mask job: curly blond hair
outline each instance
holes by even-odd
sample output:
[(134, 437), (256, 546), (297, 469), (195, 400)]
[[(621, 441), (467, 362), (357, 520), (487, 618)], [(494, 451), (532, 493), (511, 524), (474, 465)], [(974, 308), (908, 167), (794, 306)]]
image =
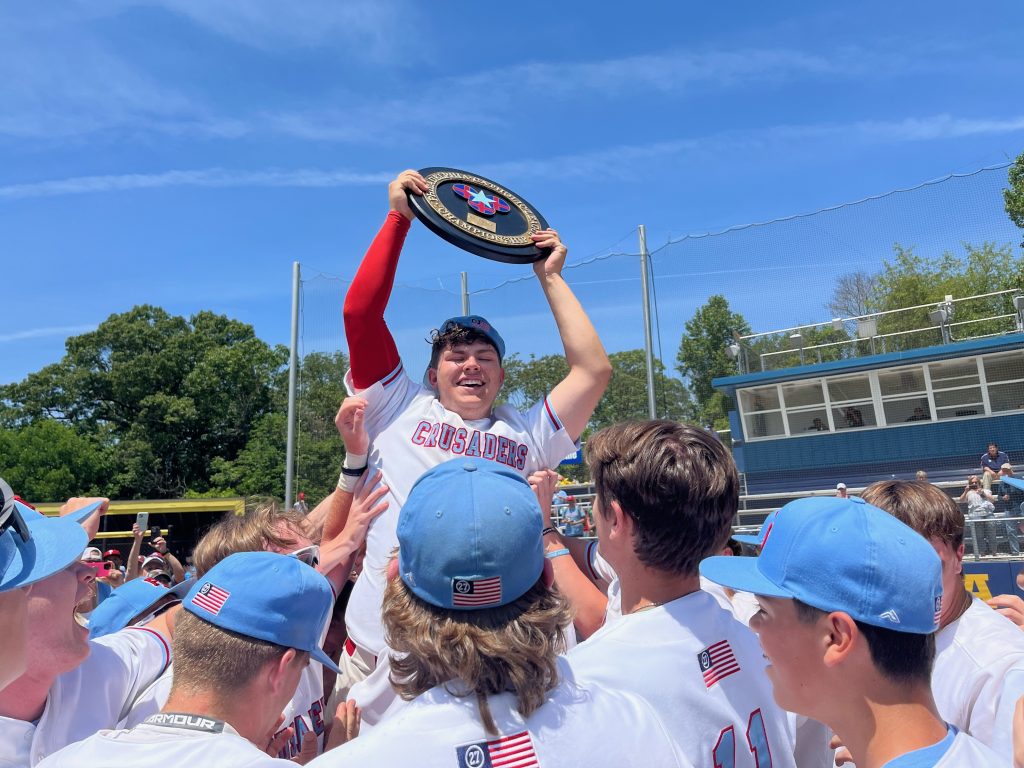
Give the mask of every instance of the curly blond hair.
[[(524, 595), (505, 606), (473, 611), (451, 610), (430, 605), (411, 592), (399, 577), (389, 580), (384, 594), (382, 615), (388, 646), (402, 656), (392, 656), (390, 682), (403, 700), (410, 700), (439, 685), (457, 697), (475, 696), (483, 725), (489, 734), (496, 735), (497, 729), (488, 705), (487, 696), (507, 692), (515, 694), (519, 712), (526, 718), (542, 705), (548, 692), (559, 684), (556, 657), (565, 650), (564, 631), (571, 625), (572, 615), (568, 602), (541, 579)], [(464, 688), (455, 689), (456, 681), (460, 681)]]

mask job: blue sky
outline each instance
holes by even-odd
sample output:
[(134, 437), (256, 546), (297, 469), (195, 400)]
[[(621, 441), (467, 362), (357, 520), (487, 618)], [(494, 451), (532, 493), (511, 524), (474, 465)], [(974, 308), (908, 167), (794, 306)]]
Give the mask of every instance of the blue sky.
[[(207, 0), (70, 0), (61, 4), (7, 3), (0, 7), (0, 249), (6, 285), (0, 332), (0, 382), (13, 381), (62, 356), (64, 340), (137, 303), (153, 303), (182, 315), (208, 308), (252, 323), (270, 343), (287, 343), (291, 261), (302, 261), (304, 274), (350, 277), (386, 210), (384, 184), (401, 168), (448, 164), (487, 174), (531, 200), (564, 235), (572, 263), (593, 255), (636, 250), (635, 225), (645, 223), (652, 250), (673, 238), (822, 208), (946, 175), (1004, 162), (1024, 150), (1020, 3), (864, 2), (851, 6), (755, 4), (431, 3), (332, 0), (214, 3)], [(667, 247), (654, 258), (665, 358), (673, 359), (683, 322), (709, 294), (722, 291), (758, 330), (821, 319), (835, 277), (851, 269), (876, 268), (894, 240), (937, 250), (967, 241), (1019, 242), (998, 201), (1003, 170), (976, 183), (763, 232), (759, 238)], [(524, 270), (463, 255), (419, 227), (410, 237), (389, 319), (405, 357), (421, 364), (425, 331), (458, 310), (458, 271), (468, 270), (474, 291), (523, 275)], [(567, 272), (613, 351), (642, 344), (635, 258), (616, 257)], [(525, 282), (474, 295), (472, 309), (490, 314), (513, 350), (543, 354), (560, 347), (535, 285)], [(340, 283), (307, 283), (306, 350), (339, 344)]]

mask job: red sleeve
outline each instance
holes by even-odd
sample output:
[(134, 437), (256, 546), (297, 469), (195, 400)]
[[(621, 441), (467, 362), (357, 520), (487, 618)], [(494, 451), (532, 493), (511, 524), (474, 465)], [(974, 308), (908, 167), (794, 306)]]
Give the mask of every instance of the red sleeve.
[(367, 388), (396, 369), (400, 361), (397, 348), (384, 320), (384, 312), (390, 296), (402, 247), (412, 222), (396, 211), (391, 211), (363, 259), (346, 295), (343, 310), (344, 326), (349, 349), (350, 367), (354, 386), (359, 389)]

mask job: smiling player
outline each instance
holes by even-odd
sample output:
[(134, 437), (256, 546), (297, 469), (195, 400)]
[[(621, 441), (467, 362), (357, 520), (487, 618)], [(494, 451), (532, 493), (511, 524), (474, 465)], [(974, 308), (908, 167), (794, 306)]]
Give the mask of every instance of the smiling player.
[[(567, 252), (556, 231), (546, 230), (532, 236), (536, 245), (550, 254), (533, 265), (561, 337), (570, 373), (549, 394), (526, 413), (494, 404), (504, 380), (505, 343), (495, 328), (481, 316), (465, 316), (447, 319), (433, 335), (431, 361), (422, 386), (407, 376), (383, 317), (393, 284), (401, 249), (413, 217), (406, 194), (423, 194), (429, 185), (417, 171), (404, 171), (389, 187), (390, 213), (363, 260), (345, 299), (344, 316), (351, 366), (345, 378), (348, 392), (366, 398), (365, 424), (372, 443), (368, 458), (371, 474), (379, 468), (389, 489), (389, 509), (370, 528), (364, 572), (355, 585), (346, 614), (350, 643), (343, 665), (353, 683), (373, 668), (384, 645), (380, 616), (385, 567), (397, 541), (395, 529), (399, 513), (413, 482), (428, 469), (458, 456), (485, 459), (508, 467), (524, 477), (537, 470), (555, 466), (572, 451), (610, 379), (611, 367), (596, 331), (561, 274)], [(365, 457), (346, 456), (346, 473), (361, 471)]]

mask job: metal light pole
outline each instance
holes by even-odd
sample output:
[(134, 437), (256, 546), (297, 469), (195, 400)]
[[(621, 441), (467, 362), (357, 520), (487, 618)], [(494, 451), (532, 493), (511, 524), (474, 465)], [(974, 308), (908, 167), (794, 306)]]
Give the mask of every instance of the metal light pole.
[(294, 502), (293, 488), (295, 465), (296, 409), (298, 354), (298, 329), (301, 274), (300, 264), (297, 260), (293, 264), (292, 287), (291, 340), (289, 363), (288, 407), (287, 426), (285, 498), (285, 507), (289, 509)]
[(645, 225), (641, 224), (638, 228), (639, 234), (641, 268), (642, 298), (646, 363), (647, 387), (649, 418), (653, 419), (657, 417), (654, 384), (654, 374), (650, 304), (650, 292), (648, 266), (649, 253), (647, 249)]
[(461, 295), (462, 315), (466, 316), (470, 314), (470, 304), (468, 282), (468, 273), (464, 271), (460, 273), (461, 281)]

